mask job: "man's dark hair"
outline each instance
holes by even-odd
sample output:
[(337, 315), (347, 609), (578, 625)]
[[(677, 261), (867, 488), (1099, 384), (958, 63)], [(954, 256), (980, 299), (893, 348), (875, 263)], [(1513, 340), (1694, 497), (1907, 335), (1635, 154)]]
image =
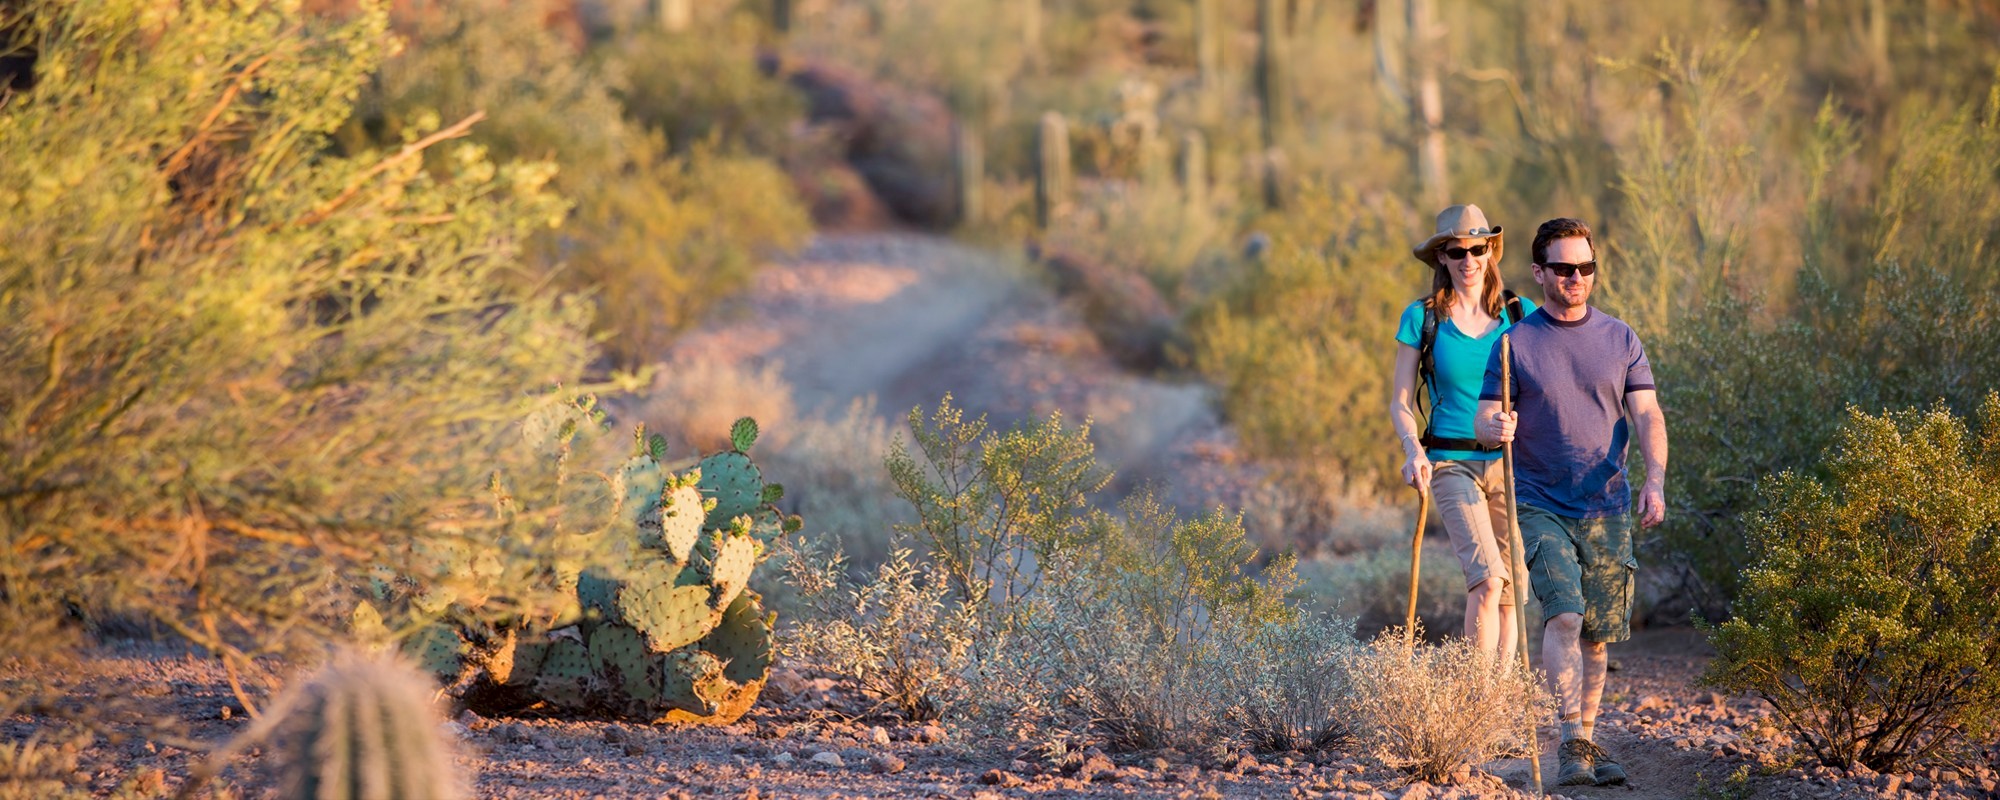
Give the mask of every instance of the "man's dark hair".
[(1547, 250), (1550, 243), (1560, 239), (1578, 237), (1584, 238), (1591, 248), (1594, 259), (1595, 247), (1591, 230), (1587, 224), (1576, 218), (1557, 218), (1546, 221), (1539, 226), (1531, 247), (1531, 261), (1536, 264), (1546, 264)]

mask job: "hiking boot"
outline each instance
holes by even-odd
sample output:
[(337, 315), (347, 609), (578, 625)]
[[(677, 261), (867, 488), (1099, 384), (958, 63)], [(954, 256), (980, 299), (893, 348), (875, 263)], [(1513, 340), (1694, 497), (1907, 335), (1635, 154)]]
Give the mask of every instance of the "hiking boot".
[(1568, 786), (1583, 785), (1592, 785), (1597, 782), (1595, 770), (1595, 752), (1602, 752), (1591, 742), (1579, 738), (1562, 742), (1558, 750), (1559, 766), (1556, 785)]
[(1627, 781), (1627, 774), (1620, 764), (1613, 759), (1604, 749), (1593, 742), (1585, 742), (1591, 745), (1592, 751), (1591, 755), (1594, 761), (1594, 781), (1597, 786), (1624, 785)]

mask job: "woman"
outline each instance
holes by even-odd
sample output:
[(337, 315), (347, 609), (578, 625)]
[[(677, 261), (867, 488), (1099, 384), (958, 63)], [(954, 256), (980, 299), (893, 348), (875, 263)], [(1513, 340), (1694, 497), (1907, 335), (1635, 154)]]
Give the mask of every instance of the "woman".
[[(1413, 250), (1415, 257), (1432, 267), (1432, 291), (1405, 308), (1396, 337), (1398, 345), (1390, 413), (1406, 457), (1401, 476), (1408, 485), (1431, 493), (1466, 578), (1465, 634), (1487, 655), (1512, 660), (1517, 628), (1511, 577), (1511, 536), (1499, 450), (1484, 450), (1475, 440), (1472, 424), (1488, 360), (1502, 333), (1535, 305), (1504, 290), (1499, 268), (1503, 243), (1501, 227), (1491, 226), (1477, 205), (1447, 207), (1437, 218), (1437, 233)], [(1428, 426), (1420, 425), (1413, 406), (1420, 384), (1430, 407)]]

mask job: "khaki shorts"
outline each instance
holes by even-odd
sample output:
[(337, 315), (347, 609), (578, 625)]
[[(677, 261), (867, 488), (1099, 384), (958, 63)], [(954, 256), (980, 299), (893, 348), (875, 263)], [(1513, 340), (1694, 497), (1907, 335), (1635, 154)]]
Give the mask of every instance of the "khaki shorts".
[(1435, 463), (1431, 486), (1434, 503), (1465, 575), (1467, 592), (1491, 578), (1501, 590), (1501, 606), (1515, 606), (1515, 594), (1511, 589), (1512, 536), (1510, 532), (1501, 459), (1483, 461), (1442, 460)]
[(1629, 515), (1584, 519), (1567, 518), (1526, 504), (1518, 509), (1533, 590), (1543, 608), (1544, 622), (1566, 612), (1582, 615), (1582, 638), (1599, 643), (1623, 642), (1630, 638), (1630, 623), (1636, 568)]

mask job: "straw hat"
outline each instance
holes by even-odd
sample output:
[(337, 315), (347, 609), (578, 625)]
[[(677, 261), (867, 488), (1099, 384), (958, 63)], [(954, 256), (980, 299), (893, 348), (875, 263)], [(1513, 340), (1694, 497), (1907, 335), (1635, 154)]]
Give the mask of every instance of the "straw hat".
[(1413, 250), (1413, 255), (1419, 260), (1436, 268), (1441, 268), (1438, 259), (1438, 248), (1445, 242), (1459, 238), (1486, 238), (1493, 245), (1492, 262), (1498, 264), (1503, 248), (1502, 227), (1489, 224), (1482, 210), (1474, 204), (1451, 206), (1439, 213), (1436, 219), (1436, 233)]

